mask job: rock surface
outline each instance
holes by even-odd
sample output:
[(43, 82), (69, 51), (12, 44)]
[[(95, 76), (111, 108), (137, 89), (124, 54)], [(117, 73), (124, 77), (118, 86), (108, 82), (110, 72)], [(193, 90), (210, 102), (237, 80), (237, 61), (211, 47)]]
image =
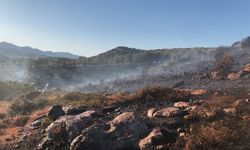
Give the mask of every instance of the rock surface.
[(90, 150), (94, 149), (103, 150), (107, 150), (130, 149), (137, 148), (140, 137), (142, 137), (147, 131), (147, 126), (132, 112), (125, 112), (116, 117), (111, 121), (107, 123), (103, 124), (98, 124), (100, 125), (95, 124), (87, 128), (82, 131), (82, 134), (77, 137), (72, 141), (70, 146), (70, 150), (78, 150), (83, 149)]
[(180, 116), (185, 114), (185, 111), (181, 110), (177, 109), (179, 108), (171, 107), (166, 107), (168, 108), (164, 108), (155, 112), (153, 115), (155, 117), (169, 117)]
[(236, 80), (240, 78), (242, 76), (238, 73), (231, 73), (228, 75), (228, 79), (231, 80)]
[(148, 117), (152, 118), (154, 114), (157, 110), (154, 108), (152, 108), (148, 110), (147, 115)]
[(57, 105), (50, 107), (48, 111), (48, 116), (51, 120), (55, 120), (61, 116), (65, 115), (65, 111), (64, 113), (62, 106), (58, 105)]
[(139, 145), (140, 149), (144, 150), (145, 149), (156, 149), (158, 145), (166, 144), (168, 143), (172, 143), (176, 142), (176, 138), (178, 135), (178, 134), (169, 130), (159, 128), (159, 127), (155, 128), (154, 128), (150, 134), (144, 138), (145, 139), (140, 140)]
[(162, 141), (163, 135), (160, 128), (155, 128), (148, 136), (141, 140), (140, 139), (139, 145), (140, 149), (145, 149), (153, 145), (157, 145), (157, 142), (158, 144), (161, 139)]
[(43, 140), (39, 145), (39, 149), (44, 149), (48, 148), (51, 149), (55, 148), (63, 143), (68, 143), (72, 141), (77, 135), (79, 135), (84, 128), (92, 124), (93, 124), (93, 116), (97, 113), (94, 111), (87, 111), (78, 115), (72, 116), (69, 115), (63, 116), (59, 118), (55, 121), (50, 124), (46, 129), (46, 136)]
[(179, 102), (174, 103), (174, 107), (179, 108), (186, 108), (190, 106), (190, 103), (181, 101)]
[(77, 115), (83, 113), (85, 111), (87, 111), (82, 107), (75, 107), (70, 106), (66, 107), (63, 107), (63, 109), (66, 115)]

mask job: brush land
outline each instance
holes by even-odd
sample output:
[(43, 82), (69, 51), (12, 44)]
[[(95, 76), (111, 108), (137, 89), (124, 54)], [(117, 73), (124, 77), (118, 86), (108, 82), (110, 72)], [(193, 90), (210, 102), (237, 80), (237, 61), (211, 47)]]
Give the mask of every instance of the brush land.
[[(154, 149), (183, 149), (187, 150), (204, 149), (250, 149), (250, 39), (249, 37), (226, 47), (200, 48), (143, 50), (125, 47), (119, 47), (96, 56), (90, 57), (80, 57), (67, 54), (69, 58), (28, 55), (24, 60), (11, 55), (3, 57), (9, 59), (1, 59), (0, 106), (0, 149), (18, 149), (22, 150), (31, 149), (45, 149), (76, 150), (85, 149), (89, 150)], [(9, 45), (9, 51), (14, 46)], [(15, 49), (21, 48), (14, 45)]]

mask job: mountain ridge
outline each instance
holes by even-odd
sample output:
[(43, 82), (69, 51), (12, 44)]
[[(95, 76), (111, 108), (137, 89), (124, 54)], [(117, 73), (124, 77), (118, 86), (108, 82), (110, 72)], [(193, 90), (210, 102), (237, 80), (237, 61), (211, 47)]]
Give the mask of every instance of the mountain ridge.
[(38, 49), (27, 46), (18, 46), (14, 44), (2, 41), (1, 43), (0, 41), (0, 58), (14, 58), (24, 58), (41, 57), (45, 58), (48, 57), (55, 57), (64, 58), (77, 59), (79, 56), (66, 52), (59, 52), (45, 51)]

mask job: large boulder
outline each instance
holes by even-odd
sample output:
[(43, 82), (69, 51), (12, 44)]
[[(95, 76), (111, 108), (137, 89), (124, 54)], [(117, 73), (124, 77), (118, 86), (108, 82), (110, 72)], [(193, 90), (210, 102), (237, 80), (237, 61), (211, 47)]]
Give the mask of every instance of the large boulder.
[(228, 75), (228, 79), (231, 80), (236, 80), (240, 78), (242, 76), (238, 73), (231, 73)]
[(245, 65), (241, 68), (241, 70), (235, 73), (231, 73), (228, 75), (228, 79), (231, 80), (235, 80), (239, 79), (239, 78), (244, 76), (250, 73), (250, 63)]
[(152, 149), (156, 149), (154, 148), (158, 145), (164, 144), (177, 142), (176, 141), (176, 137), (177, 139), (178, 134), (170, 131), (171, 130), (165, 130), (158, 127), (159, 128), (154, 128), (150, 134), (144, 138), (145, 139), (140, 140), (139, 145), (140, 149), (144, 150), (145, 149), (151, 148)]
[[(83, 129), (93, 124), (93, 116), (96, 116), (96, 112), (94, 111), (87, 111), (85, 112), (75, 116), (69, 115), (63, 116), (59, 118), (55, 121), (50, 124), (46, 129), (46, 136), (43, 140), (38, 146), (39, 149), (52, 149), (56, 148), (57, 145), (64, 146), (68, 144), (66, 143), (70, 143), (74, 138), (80, 134)], [(61, 148), (59, 147), (57, 147), (57, 148)]]
[(179, 108), (171, 107), (166, 107), (168, 108), (164, 108), (155, 112), (153, 115), (155, 117), (170, 117), (181, 116), (186, 114), (186, 111), (178, 109)]
[(143, 121), (139, 118), (132, 112), (125, 112), (118, 116), (108, 123), (96, 125), (96, 124), (91, 126), (87, 128), (82, 131), (82, 134), (77, 137), (72, 141), (70, 146), (70, 150), (82, 150), (80, 149), (89, 150), (110, 150), (127, 149), (131, 149), (138, 148), (138, 144), (139, 140), (142, 136), (144, 136), (147, 131), (147, 127)]
[(83, 113), (85, 111), (87, 111), (82, 107), (75, 107), (70, 106), (66, 107), (63, 107), (63, 109), (66, 115), (77, 115)]
[(54, 121), (55, 120), (61, 116), (65, 115), (65, 111), (64, 113), (62, 106), (58, 105), (53, 105), (55, 106), (50, 107), (48, 111), (48, 117), (52, 120)]
[(244, 65), (242, 69), (244, 72), (250, 73), (250, 63), (249, 63), (245, 65)]
[(153, 145), (155, 145), (160, 142), (163, 138), (163, 135), (160, 129), (161, 128), (155, 128), (148, 136), (141, 140), (140, 139), (139, 145), (140, 149), (145, 149)]

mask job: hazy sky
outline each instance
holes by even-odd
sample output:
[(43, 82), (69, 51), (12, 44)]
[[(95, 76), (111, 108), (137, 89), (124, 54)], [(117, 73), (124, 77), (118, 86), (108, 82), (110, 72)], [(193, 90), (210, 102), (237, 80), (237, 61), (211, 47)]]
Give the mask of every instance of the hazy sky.
[(145, 49), (183, 47), (208, 46), (229, 45), (238, 40), (250, 34), (250, 0), (153, 0), (0, 0), (0, 41), (4, 41), (16, 44), (22, 46), (26, 45), (44, 50), (61, 51), (66, 51), (85, 56), (91, 56), (105, 51), (121, 45)]

